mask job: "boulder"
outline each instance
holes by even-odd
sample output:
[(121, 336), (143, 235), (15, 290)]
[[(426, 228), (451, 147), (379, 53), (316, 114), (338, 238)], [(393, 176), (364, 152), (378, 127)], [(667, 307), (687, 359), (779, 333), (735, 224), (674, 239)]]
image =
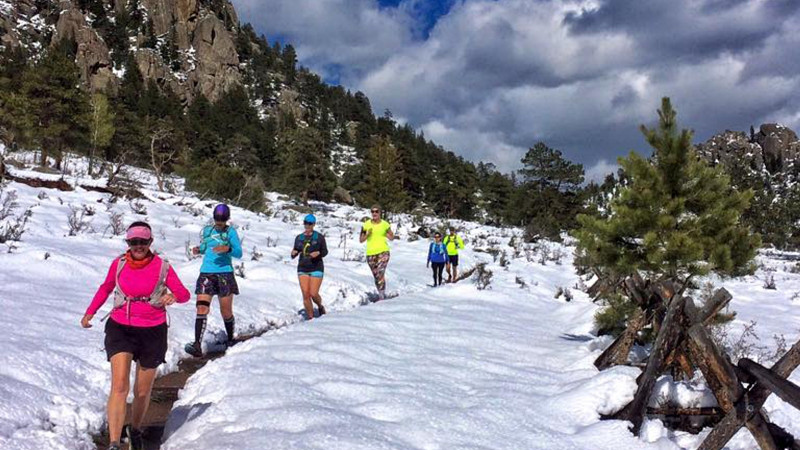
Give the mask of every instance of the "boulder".
[(759, 131), (754, 137), (754, 140), (762, 149), (767, 170), (771, 173), (775, 173), (785, 170), (788, 166), (788, 161), (792, 161), (798, 157), (798, 138), (795, 132), (788, 128), (778, 124), (762, 124)]
[(333, 198), (334, 202), (340, 203), (348, 205), (355, 205), (353, 199), (350, 193), (345, 189), (337, 185), (333, 193)]

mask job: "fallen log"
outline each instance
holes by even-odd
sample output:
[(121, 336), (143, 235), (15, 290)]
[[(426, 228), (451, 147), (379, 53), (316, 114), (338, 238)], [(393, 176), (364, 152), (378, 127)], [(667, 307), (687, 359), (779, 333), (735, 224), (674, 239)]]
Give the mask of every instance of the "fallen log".
[(624, 364), (627, 360), (631, 348), (638, 333), (645, 325), (645, 313), (638, 307), (633, 316), (629, 319), (628, 326), (606, 350), (595, 360), (594, 364), (600, 371), (612, 366)]
[[(747, 393), (738, 400), (734, 409), (728, 412), (722, 420), (711, 432), (702, 443), (698, 450), (721, 450), (745, 424), (763, 422), (761, 409), (771, 393), (771, 389), (760, 383), (756, 383), (748, 389)], [(786, 378), (800, 365), (800, 340), (788, 352), (781, 357), (771, 370), (779, 376)], [(762, 449), (770, 448), (760, 444)]]
[(800, 387), (785, 379), (761, 365), (747, 358), (739, 359), (738, 365), (741, 369), (749, 373), (770, 390), (783, 400), (791, 405), (796, 409), (800, 409)]
[(665, 358), (672, 350), (677, 341), (682, 328), (680, 324), (683, 316), (683, 307), (685, 303), (686, 297), (675, 296), (669, 304), (662, 328), (657, 337), (646, 368), (640, 379), (639, 385), (633, 400), (621, 410), (610, 417), (620, 420), (629, 420), (632, 424), (632, 430), (634, 434), (638, 435), (644, 419), (648, 402), (657, 378), (663, 373)]
[(717, 415), (721, 416), (725, 413), (720, 407), (708, 407), (666, 408), (648, 407), (647, 410), (648, 415), (653, 415), (676, 416), (680, 415), (695, 416), (713, 416)]
[(703, 374), (710, 388), (714, 394), (721, 408), (726, 412), (732, 410), (736, 401), (741, 395), (743, 390), (735, 373), (733, 366), (727, 358), (717, 347), (710, 337), (707, 331), (702, 323), (697, 323), (690, 327), (687, 333), (687, 346), (691, 357)]
[(75, 189), (67, 182), (62, 178), (55, 180), (45, 180), (37, 178), (30, 178), (18, 176), (11, 174), (6, 168), (4, 163), (0, 168), (2, 170), (0, 178), (4, 178), (16, 182), (21, 183), (36, 188), (44, 188), (57, 189), (61, 191), (72, 191)]

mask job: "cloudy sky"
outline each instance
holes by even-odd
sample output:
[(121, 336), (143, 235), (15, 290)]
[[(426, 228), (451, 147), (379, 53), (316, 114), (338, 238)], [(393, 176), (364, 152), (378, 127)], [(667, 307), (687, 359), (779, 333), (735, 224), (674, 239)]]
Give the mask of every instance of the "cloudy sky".
[(242, 22), (249, 22), (266, 37), (291, 42), (297, 49), (300, 62), (332, 82), (367, 93), (377, 114), (389, 108), (397, 120), (408, 122), (435, 142), (474, 161), (490, 161), (505, 171), (517, 169), (523, 152), (539, 140), (563, 151), (568, 158), (583, 163), (594, 178), (613, 168), (617, 157), (633, 150), (650, 154), (637, 128), (640, 123), (654, 124), (661, 96), (671, 96), (683, 126), (695, 129), (699, 141), (725, 129), (746, 130), (765, 122), (781, 122), (797, 130), (800, 124), (800, 34), (795, 29), (800, 20), (800, 0), (288, 0), (233, 0)]

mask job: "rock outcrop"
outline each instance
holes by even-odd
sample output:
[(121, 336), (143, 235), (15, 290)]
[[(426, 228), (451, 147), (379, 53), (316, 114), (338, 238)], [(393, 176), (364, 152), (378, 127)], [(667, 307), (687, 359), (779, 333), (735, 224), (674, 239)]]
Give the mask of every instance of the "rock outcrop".
[[(238, 18), (232, 5), (227, 1), (217, 4), (217, 11), (212, 11), (209, 5), (198, 0), (139, 0), (140, 15), (152, 23), (152, 31), (159, 42), (157, 49), (143, 47), (146, 39), (141, 30), (130, 30), (133, 46), (130, 50), (139, 69), (147, 80), (153, 80), (163, 88), (172, 90), (187, 103), (201, 93), (212, 101), (219, 99), (226, 91), (242, 83), (242, 75), (235, 43), (238, 24)], [(0, 45), (13, 47), (25, 44), (31, 51), (38, 51), (45, 36), (51, 36), (50, 45), (55, 45), (63, 39), (75, 40), (77, 47), (76, 63), (80, 69), (82, 79), (89, 91), (114, 90), (121, 81), (115, 73), (110, 50), (101, 32), (93, 27), (93, 17), (79, 9), (77, 2), (66, 0), (52, 0), (45, 10), (38, 11), (35, 0), (0, 0)], [(103, 0), (106, 12), (111, 20), (123, 13), (130, 3), (122, 0)], [(159, 47), (174, 44), (177, 51), (176, 61), (166, 62)]]
[(760, 126), (760, 131), (753, 136), (754, 141), (758, 144), (763, 151), (764, 162), (767, 170), (771, 173), (787, 170), (790, 164), (796, 160), (800, 151), (800, 143), (796, 134), (793, 130), (778, 124), (765, 124)]
[(757, 133), (753, 129), (749, 135), (743, 132), (727, 131), (716, 135), (704, 143), (697, 145), (697, 151), (700, 156), (714, 163), (729, 167), (736, 163), (746, 166), (755, 171), (775, 174), (789, 170), (800, 155), (800, 142), (795, 132), (787, 127), (777, 124), (763, 124)]
[(189, 79), (197, 91), (213, 101), (230, 88), (241, 83), (241, 74), (239, 68), (239, 59), (232, 34), (227, 31), (223, 22), (214, 14), (204, 13), (198, 21), (193, 38), (192, 45), (196, 52), (197, 63), (195, 69), (190, 75)]
[(112, 65), (108, 48), (103, 40), (92, 27), (87, 18), (79, 9), (68, 2), (61, 2), (65, 9), (59, 14), (52, 40), (53, 44), (65, 39), (73, 40), (77, 45), (76, 62), (81, 72), (82, 79), (92, 91), (103, 91), (112, 90), (116, 87), (117, 81), (112, 69)]

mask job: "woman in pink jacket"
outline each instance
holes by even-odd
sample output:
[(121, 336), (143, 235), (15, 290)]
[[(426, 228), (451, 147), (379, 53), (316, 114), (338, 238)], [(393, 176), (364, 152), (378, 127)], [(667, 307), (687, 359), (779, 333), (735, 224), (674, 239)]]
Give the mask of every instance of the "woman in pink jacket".
[(126, 239), (129, 249), (124, 255), (113, 261), (104, 282), (99, 288), (81, 321), (83, 328), (91, 327), (91, 320), (110, 295), (114, 293), (114, 307), (105, 326), (105, 346), (107, 357), (111, 364), (111, 389), (107, 405), (108, 421), (111, 449), (118, 448), (126, 413), (126, 402), (129, 390), (131, 361), (137, 362), (131, 423), (127, 433), (131, 443), (130, 449), (144, 448), (141, 427), (150, 400), (150, 396), (158, 365), (165, 362), (168, 329), (165, 307), (176, 302), (185, 304), (190, 298), (190, 294), (169, 264), (151, 252), (152, 234), (150, 226), (144, 222), (134, 222), (127, 230)]

